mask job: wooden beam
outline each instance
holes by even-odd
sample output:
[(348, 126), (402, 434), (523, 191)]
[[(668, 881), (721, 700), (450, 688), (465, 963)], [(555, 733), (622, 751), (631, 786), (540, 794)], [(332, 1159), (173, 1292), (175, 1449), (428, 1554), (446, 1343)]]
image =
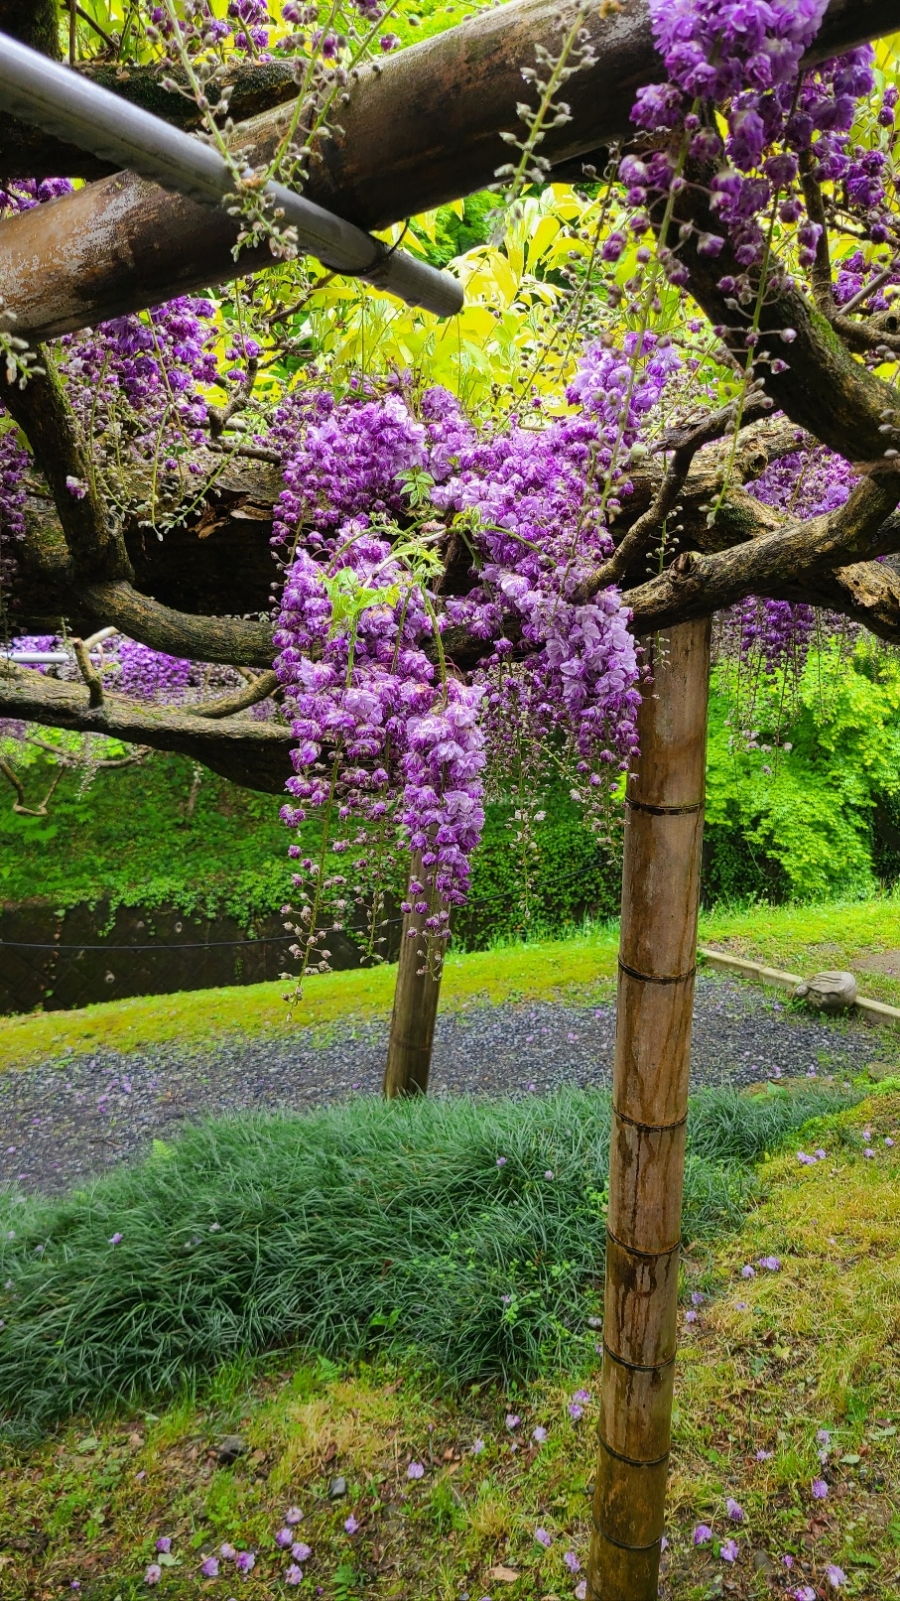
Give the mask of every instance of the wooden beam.
[[(534, 66), (537, 45), (553, 52), (582, 9), (580, 0), (513, 0), (365, 70), (352, 87), (349, 104), (341, 108), (342, 133), (323, 142), (305, 191), (309, 198), (366, 228), (382, 227), (486, 186), (509, 154), (500, 133), (521, 128), (516, 108), (523, 95), (522, 68)], [(50, 337), (234, 278), (235, 222), (129, 175), (116, 175), (60, 200), (0, 223), (0, 290), (17, 332), (35, 339)], [(553, 162), (567, 162), (631, 133), (630, 112), (638, 87), (661, 76), (663, 68), (653, 46), (646, 0), (625, 0), (619, 7), (595, 6), (586, 11), (584, 23), (594, 60), (565, 84), (573, 120), (549, 132), (541, 151)], [(832, 0), (810, 61), (900, 28), (900, 0)], [(235, 141), (256, 162), (267, 160), (277, 145), (291, 110), (281, 107), (240, 126)], [(241, 271), (253, 273), (273, 263), (266, 248), (242, 254)]]

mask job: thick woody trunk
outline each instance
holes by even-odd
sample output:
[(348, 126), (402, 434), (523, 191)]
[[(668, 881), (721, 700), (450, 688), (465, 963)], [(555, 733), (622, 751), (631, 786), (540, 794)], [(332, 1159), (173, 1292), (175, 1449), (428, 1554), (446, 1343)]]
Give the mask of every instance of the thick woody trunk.
[(639, 718), (641, 756), (628, 788), (611, 1148), (599, 1458), (595, 1482), (588, 1594), (592, 1601), (656, 1601), (672, 1412), (683, 1174), (703, 817), (709, 660), (709, 622), (686, 623), (654, 638), (651, 659), (653, 686), (643, 702)]
[[(423, 1094), (427, 1091), (446, 939), (430, 935), (424, 928), (425, 920), (436, 910), (445, 910), (433, 892), (426, 891), (424, 897), (410, 895), (410, 901), (427, 899), (429, 909), (426, 913), (410, 912), (404, 917), (383, 1091), (386, 1098)], [(422, 882), (422, 864), (415, 858), (410, 882)]]

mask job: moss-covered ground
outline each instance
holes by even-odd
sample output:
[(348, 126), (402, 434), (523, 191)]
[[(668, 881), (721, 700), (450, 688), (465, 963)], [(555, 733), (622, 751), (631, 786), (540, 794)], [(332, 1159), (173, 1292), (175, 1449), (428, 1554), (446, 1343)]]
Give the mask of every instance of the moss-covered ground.
[[(147, 1566), (158, 1561), (160, 1598), (321, 1596), (330, 1601), (383, 1597), (406, 1601), (554, 1601), (576, 1596), (586, 1555), (598, 1364), (511, 1392), (488, 1385), (451, 1393), (399, 1366), (348, 1366), (281, 1356), (259, 1367), (222, 1369), (206, 1392), (159, 1411), (79, 1419), (34, 1447), (5, 1447), (0, 1469), (0, 1592), (6, 1601), (46, 1601), (74, 1591), (89, 1601), (130, 1601), (147, 1593)], [(897, 1359), (900, 1295), (900, 1158), (900, 1086), (894, 1081), (867, 1101), (808, 1130), (803, 1144), (827, 1152), (813, 1167), (800, 1165), (793, 1147), (762, 1166), (763, 1198), (739, 1232), (711, 1247), (687, 1241), (664, 1594), (673, 1601), (697, 1601), (727, 1592), (742, 1601), (785, 1592), (893, 1598), (900, 1595), (900, 1388)], [(293, 1537), (311, 1550), (296, 1587), (285, 1580), (291, 1560), (275, 1543), (289, 1506), (302, 1510)], [(246, 1578), (220, 1553), (223, 1545), (256, 1556)], [(218, 1459), (223, 1437), (239, 1434), (243, 1453), (231, 1464)], [(220, 1576), (203, 1578), (200, 1563), (217, 1555)], [(708, 1544), (693, 1544), (699, 1524), (712, 1530)], [(729, 1496), (742, 1508), (740, 1522), (725, 1511)], [(703, 1298), (690, 1321), (692, 1291)], [(778, 1269), (756, 1265), (774, 1256)]]

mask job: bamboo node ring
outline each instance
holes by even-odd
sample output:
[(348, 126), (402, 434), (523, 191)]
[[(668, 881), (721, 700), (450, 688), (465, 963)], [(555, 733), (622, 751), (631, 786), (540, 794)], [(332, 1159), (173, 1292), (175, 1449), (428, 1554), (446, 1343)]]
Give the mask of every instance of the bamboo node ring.
[(659, 976), (643, 973), (631, 967), (619, 957), (618, 962), (619, 969), (635, 979), (642, 982), (665, 985), (680, 983), (694, 978), (696, 971), (696, 963), (686, 972), (680, 974)]

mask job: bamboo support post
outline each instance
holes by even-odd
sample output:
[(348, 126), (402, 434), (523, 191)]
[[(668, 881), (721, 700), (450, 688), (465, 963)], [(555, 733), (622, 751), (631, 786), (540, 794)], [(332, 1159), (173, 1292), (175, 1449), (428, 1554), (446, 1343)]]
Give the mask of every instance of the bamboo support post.
[[(437, 910), (446, 910), (432, 888), (427, 887), (422, 895), (409, 894), (410, 901), (428, 902), (428, 910), (423, 913), (413, 910), (404, 916), (383, 1089), (386, 1099), (427, 1093), (446, 939), (429, 934), (424, 923)], [(410, 884), (423, 882), (423, 870), (419, 859), (414, 858)]]
[(639, 711), (640, 759), (628, 784), (619, 965), (598, 1466), (593, 1501), (593, 1530), (587, 1582), (589, 1601), (657, 1601), (673, 1396), (682, 1193), (703, 820), (710, 627), (703, 620), (680, 625), (653, 638), (650, 666), (654, 682)]

